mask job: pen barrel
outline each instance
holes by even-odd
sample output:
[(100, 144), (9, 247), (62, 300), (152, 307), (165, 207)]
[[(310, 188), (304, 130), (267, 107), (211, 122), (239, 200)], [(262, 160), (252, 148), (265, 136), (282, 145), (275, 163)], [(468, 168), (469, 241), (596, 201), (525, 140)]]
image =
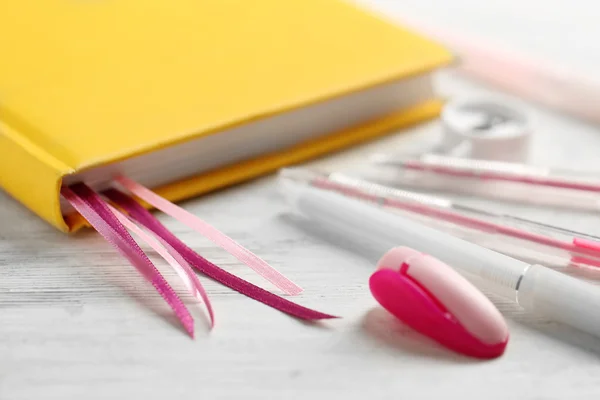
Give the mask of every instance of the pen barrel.
[(600, 338), (600, 317), (597, 312), (600, 308), (600, 287), (585, 282), (539, 265), (532, 265), (524, 275), (518, 289), (518, 303), (526, 310), (539, 313), (555, 321), (564, 323), (596, 336)]
[(382, 254), (394, 246), (403, 245), (431, 255), (450, 265), (493, 293), (515, 301), (517, 284), (523, 273), (530, 265), (434, 229), (407, 218), (384, 210), (376, 206), (335, 193), (307, 186), (293, 184), (284, 191), (291, 203), (299, 213), (316, 222), (336, 228), (338, 235), (359, 243), (368, 244), (370, 248), (379, 250)]

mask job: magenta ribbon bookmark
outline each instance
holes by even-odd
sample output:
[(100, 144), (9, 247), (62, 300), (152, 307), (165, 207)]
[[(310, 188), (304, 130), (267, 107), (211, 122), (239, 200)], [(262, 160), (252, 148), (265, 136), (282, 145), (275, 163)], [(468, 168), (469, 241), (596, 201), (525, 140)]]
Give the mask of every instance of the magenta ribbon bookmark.
[(115, 189), (110, 189), (102, 193), (120, 208), (124, 210), (131, 218), (151, 231), (174, 249), (197, 270), (211, 278), (249, 297), (297, 318), (305, 320), (317, 320), (337, 318), (331, 315), (323, 313), (301, 306), (263, 289), (232, 274), (220, 268), (199, 255), (180, 240), (163, 225), (147, 210), (129, 196)]
[(189, 311), (176, 293), (145, 254), (118, 219), (110, 210), (105, 202), (91, 189), (82, 183), (68, 187), (62, 186), (61, 191), (62, 196), (111, 244), (151, 283), (173, 310), (187, 332), (194, 338), (194, 321)]

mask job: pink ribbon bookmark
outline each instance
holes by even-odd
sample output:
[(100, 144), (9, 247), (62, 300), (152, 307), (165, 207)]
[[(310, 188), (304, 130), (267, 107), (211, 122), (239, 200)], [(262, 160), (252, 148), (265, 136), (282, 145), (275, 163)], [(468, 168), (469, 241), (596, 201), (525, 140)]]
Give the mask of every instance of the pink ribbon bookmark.
[(187, 332), (194, 338), (194, 323), (193, 318), (184, 304), (172, 288), (156, 268), (113, 213), (109, 209), (107, 204), (91, 189), (82, 183), (68, 187), (62, 186), (61, 191), (62, 195), (97, 231), (125, 257), (129, 260), (134, 267), (152, 284), (173, 310)]
[(196, 269), (207, 276), (236, 291), (280, 311), (297, 318), (309, 321), (336, 318), (337, 317), (304, 307), (263, 289), (224, 270), (202, 257), (180, 240), (146, 209), (133, 199), (119, 190), (109, 189), (102, 194), (127, 213), (129, 217), (153, 233), (167, 243)]
[(224, 234), (201, 219), (153, 192), (142, 185), (124, 176), (119, 176), (114, 179), (133, 194), (160, 210), (195, 230), (225, 250), (269, 281), (281, 290), (290, 295), (295, 295), (302, 292), (302, 288), (287, 278), (263, 260)]
[(211, 303), (205, 290), (198, 278), (190, 266), (176, 250), (171, 247), (168, 243), (161, 239), (162, 245), (159, 241), (139, 227), (126, 216), (112, 206), (108, 205), (109, 208), (122, 224), (128, 229), (133, 232), (149, 245), (173, 268), (184, 283), (194, 298), (200, 302), (205, 304), (210, 320), (211, 329), (214, 327), (214, 312)]

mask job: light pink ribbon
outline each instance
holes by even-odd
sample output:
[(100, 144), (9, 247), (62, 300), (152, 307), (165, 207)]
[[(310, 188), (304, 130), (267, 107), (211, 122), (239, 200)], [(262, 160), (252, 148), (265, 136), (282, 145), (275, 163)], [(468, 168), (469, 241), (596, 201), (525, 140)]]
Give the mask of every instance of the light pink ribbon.
[(287, 278), (263, 260), (224, 234), (201, 219), (156, 194), (142, 185), (124, 176), (119, 176), (114, 179), (133, 194), (160, 210), (195, 230), (225, 250), (283, 291), (288, 294), (293, 295), (299, 294), (303, 289)]

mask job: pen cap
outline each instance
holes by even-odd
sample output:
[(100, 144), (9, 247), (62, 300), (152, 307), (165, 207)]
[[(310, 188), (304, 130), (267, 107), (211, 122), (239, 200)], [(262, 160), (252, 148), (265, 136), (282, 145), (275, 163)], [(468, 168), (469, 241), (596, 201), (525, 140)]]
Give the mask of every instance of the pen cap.
[(600, 307), (600, 287), (588, 283), (539, 265), (531, 265), (523, 277), (518, 288), (518, 302), (525, 310), (537, 312), (553, 320), (564, 323), (600, 337), (600, 317), (596, 314)]

